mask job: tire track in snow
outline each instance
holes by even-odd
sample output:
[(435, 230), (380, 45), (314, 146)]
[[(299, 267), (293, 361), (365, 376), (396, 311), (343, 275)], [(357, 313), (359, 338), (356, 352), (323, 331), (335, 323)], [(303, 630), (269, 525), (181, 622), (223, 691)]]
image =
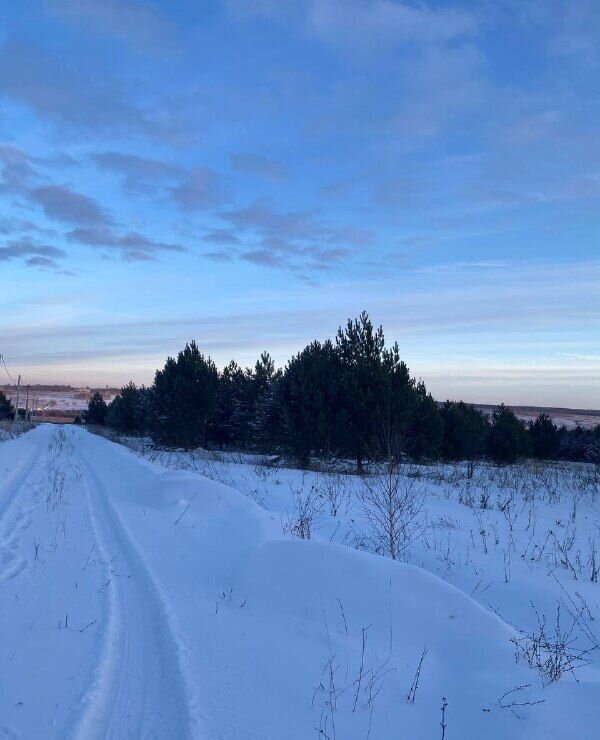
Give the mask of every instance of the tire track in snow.
[(27, 561), (17, 554), (18, 533), (28, 525), (28, 515), (30, 510), (23, 506), (13, 515), (9, 533), (8, 516), (18, 501), (21, 491), (35, 469), (45, 447), (42, 442), (38, 442), (31, 451), (0, 486), (0, 583), (14, 578), (27, 567)]
[(3, 525), (6, 512), (17, 498), (20, 491), (29, 476), (35, 467), (45, 445), (40, 441), (11, 474), (0, 485), (0, 527)]
[(78, 451), (84, 470), (84, 485), (99, 549), (105, 561), (113, 566), (106, 577), (111, 579), (107, 587), (108, 607), (103, 653), (95, 685), (88, 694), (88, 703), (75, 734), (76, 740), (123, 740), (127, 738), (138, 740), (184, 740), (191, 737), (189, 713), (186, 689), (178, 658), (178, 646), (168, 623), (161, 596), (141, 555), (131, 540), (108, 498), (107, 490), (83, 454)]

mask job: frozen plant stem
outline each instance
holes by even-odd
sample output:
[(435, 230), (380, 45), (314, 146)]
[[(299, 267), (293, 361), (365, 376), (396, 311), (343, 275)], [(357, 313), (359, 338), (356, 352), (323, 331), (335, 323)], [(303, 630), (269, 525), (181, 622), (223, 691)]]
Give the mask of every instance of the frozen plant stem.
[(423, 661), (428, 651), (427, 645), (425, 646), (422, 652), (410, 689), (406, 696), (407, 703), (414, 703), (418, 687), (420, 676)]
[(441, 719), (440, 723), (441, 729), (441, 740), (445, 740), (447, 724), (446, 723), (445, 715), (448, 704), (446, 697), (443, 697), (442, 701), (441, 710)]
[(183, 517), (186, 514), (194, 500), (197, 494), (195, 492), (192, 497), (188, 502), (185, 508), (184, 509), (175, 521), (173, 525), (177, 525)]

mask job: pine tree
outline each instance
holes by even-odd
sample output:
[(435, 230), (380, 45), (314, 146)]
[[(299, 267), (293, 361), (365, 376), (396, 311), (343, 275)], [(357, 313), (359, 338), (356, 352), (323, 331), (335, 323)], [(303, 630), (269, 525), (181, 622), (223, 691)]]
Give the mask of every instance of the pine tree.
[(426, 389), (424, 384), (421, 380), (416, 387), (417, 402), (408, 427), (406, 448), (409, 455), (416, 460), (426, 459), (431, 460), (436, 459), (439, 455), (443, 437), (443, 420), (437, 403)]
[(241, 401), (247, 393), (245, 389), (248, 384), (248, 380), (243, 370), (233, 359), (219, 375), (218, 384), (218, 405), (207, 429), (208, 439), (221, 447), (241, 446), (242, 440), (242, 428), (239, 412)]
[(203, 356), (199, 351), (196, 344), (193, 340), (178, 354), (177, 359), (168, 358), (163, 369), (156, 372), (152, 393), (153, 421), (151, 433), (154, 442), (169, 446), (180, 446), (187, 450), (206, 444), (207, 423), (216, 409), (218, 398), (218, 372), (212, 360)]
[(14, 407), (11, 401), (6, 396), (1, 390), (0, 392), (0, 413), (7, 414), (14, 414)]
[(145, 431), (147, 426), (146, 419), (148, 403), (148, 390), (142, 387), (138, 389), (134, 382), (128, 382), (107, 408), (106, 423), (112, 428), (121, 433), (134, 434)]
[(501, 404), (493, 411), (492, 422), (488, 437), (488, 452), (492, 460), (499, 464), (508, 464), (513, 463), (521, 457), (526, 457), (530, 452), (529, 439), (525, 425), (516, 416), (512, 410)]
[(146, 435), (150, 429), (153, 411), (152, 406), (153, 398), (151, 389), (143, 385), (137, 389), (137, 394), (135, 408), (135, 419), (137, 431)]
[(358, 471), (362, 470), (362, 464), (374, 442), (375, 434), (375, 416), (382, 397), (384, 386), (384, 374), (382, 361), (384, 346), (384, 337), (382, 326), (375, 330), (367, 313), (363, 312), (358, 319), (348, 321), (345, 329), (339, 328), (336, 337), (336, 347), (341, 364), (340, 373), (343, 432), (340, 440), (344, 449), (356, 459)]
[(441, 447), (441, 455), (446, 460), (464, 460), (471, 461), (483, 455), (489, 428), (489, 421), (483, 412), (471, 405), (466, 404), (462, 401), (456, 402), (446, 401), (440, 411), (442, 416), (444, 429)]
[(262, 452), (275, 452), (281, 443), (282, 430), (281, 377), (281, 373), (279, 372), (273, 375), (265, 389), (257, 399), (254, 405), (254, 413), (250, 425), (251, 441), (251, 447)]
[(529, 423), (529, 435), (531, 440), (532, 452), (535, 458), (548, 460), (553, 459), (558, 455), (559, 443), (558, 430), (549, 415), (545, 413), (540, 413), (537, 418)]
[(239, 445), (248, 449), (256, 449), (262, 444), (256, 437), (257, 433), (262, 434), (257, 423), (257, 416), (259, 399), (264, 398), (264, 405), (270, 389), (276, 377), (274, 362), (268, 352), (262, 352), (253, 369), (247, 368), (236, 388), (232, 421), (234, 425)]
[(92, 396), (89, 401), (87, 410), (84, 415), (86, 423), (91, 424), (104, 425), (106, 421), (107, 415), (108, 407), (103, 397), (100, 392), (96, 392)]
[(382, 460), (398, 462), (405, 451), (410, 423), (418, 404), (418, 397), (414, 381), (411, 377), (407, 365), (400, 359), (398, 343), (394, 343), (390, 349), (384, 349), (382, 354), (383, 370), (383, 384), (380, 397), (377, 401), (373, 414), (375, 429), (375, 437), (373, 446), (371, 450), (371, 457)]
[(341, 367), (339, 357), (331, 341), (322, 343), (314, 341), (289, 361), (281, 381), (281, 403), (285, 446), (303, 466), (307, 464), (312, 453), (322, 458), (336, 451), (340, 435), (340, 420), (341, 390), (340, 385)]
[(275, 364), (268, 352), (263, 352), (255, 364), (254, 371), (252, 377), (255, 398), (257, 398), (268, 388), (274, 377), (275, 373)]

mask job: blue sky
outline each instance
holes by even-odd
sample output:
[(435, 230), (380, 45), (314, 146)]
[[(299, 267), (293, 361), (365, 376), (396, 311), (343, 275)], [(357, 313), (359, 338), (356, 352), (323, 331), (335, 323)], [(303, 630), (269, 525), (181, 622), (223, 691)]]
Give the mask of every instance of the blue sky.
[(0, 350), (28, 382), (116, 384), (151, 381), (154, 369), (192, 337), (220, 366), (232, 358), (249, 365), (264, 348), (281, 364), (312, 338), (332, 336), (340, 323), (364, 309), (398, 342), (412, 373), (424, 379), (437, 398), (600, 408), (600, 228), (598, 49), (600, 7), (597, 2), (546, 0), (411, 3), (394, 0), (215, 0), (142, 3), (131, 0), (7, 0), (0, 7)]

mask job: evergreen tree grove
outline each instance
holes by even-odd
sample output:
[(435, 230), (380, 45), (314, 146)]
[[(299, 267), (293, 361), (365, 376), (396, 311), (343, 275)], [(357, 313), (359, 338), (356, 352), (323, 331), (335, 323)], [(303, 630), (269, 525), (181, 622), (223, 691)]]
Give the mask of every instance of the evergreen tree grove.
[(138, 388), (132, 383), (125, 385), (107, 409), (100, 393), (91, 398), (86, 418), (89, 423), (105, 423), (121, 432), (131, 434), (150, 434), (155, 444), (192, 449), (202, 445), (288, 455), (305, 467), (312, 458), (341, 457), (354, 459), (360, 472), (364, 461), (400, 461), (407, 458), (422, 462), (439, 459), (472, 461), (486, 457), (499, 464), (512, 463), (531, 454), (539, 458), (590, 461), (600, 460), (600, 426), (593, 429), (557, 429), (549, 416), (543, 413), (526, 427), (506, 405), (497, 406), (489, 420), (483, 412), (461, 401), (438, 405), (422, 381), (416, 382), (401, 358), (397, 343), (387, 347), (382, 327), (375, 328), (365, 312), (339, 329), (334, 341), (313, 341), (291, 358), (283, 370), (277, 370), (269, 353), (263, 352), (253, 367), (244, 369), (232, 360), (220, 373), (211, 358), (203, 356), (193, 341), (157, 371), (152, 388)]

